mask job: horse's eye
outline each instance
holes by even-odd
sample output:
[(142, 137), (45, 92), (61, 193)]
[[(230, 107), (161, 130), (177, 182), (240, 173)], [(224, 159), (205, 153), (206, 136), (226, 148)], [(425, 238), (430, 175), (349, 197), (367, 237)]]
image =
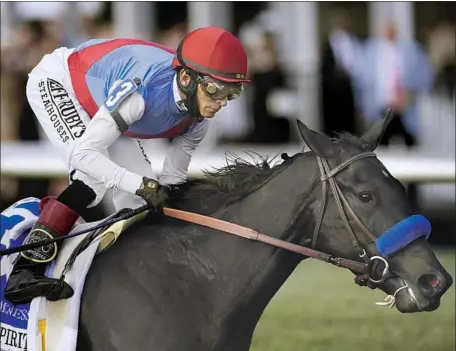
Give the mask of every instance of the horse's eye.
[(359, 199), (363, 202), (372, 204), (373, 202), (373, 198), (370, 192), (365, 191), (358, 194)]

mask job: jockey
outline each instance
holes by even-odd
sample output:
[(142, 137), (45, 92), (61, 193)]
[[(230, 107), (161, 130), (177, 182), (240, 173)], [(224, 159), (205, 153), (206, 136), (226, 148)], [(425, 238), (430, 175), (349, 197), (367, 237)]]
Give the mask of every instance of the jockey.
[[(55, 238), (69, 233), (83, 209), (98, 205), (108, 188), (113, 190), (113, 200), (116, 210), (139, 207), (147, 203), (156, 211), (160, 212), (166, 204), (168, 196), (168, 185), (186, 181), (188, 168), (193, 152), (205, 135), (208, 128), (208, 122), (228, 101), (238, 98), (242, 92), (244, 83), (250, 82), (247, 78), (247, 55), (239, 39), (229, 32), (219, 27), (204, 27), (191, 32), (181, 41), (176, 52), (153, 42), (133, 39), (93, 39), (71, 49), (63, 47), (44, 57), (29, 75), (26, 91), (28, 101), (51, 143), (60, 153), (70, 174), (70, 184), (60, 196), (44, 198), (40, 203), (41, 214), (23, 244)], [(4, 296), (11, 302), (17, 304), (31, 301), (34, 297), (43, 296), (52, 301), (71, 297), (74, 291), (67, 283), (45, 277), (45, 266), (56, 257), (60, 245), (53, 244), (21, 252), (8, 281)], [(166, 155), (160, 180), (153, 174), (146, 151), (147, 143), (156, 138), (171, 138), (171, 145)]]

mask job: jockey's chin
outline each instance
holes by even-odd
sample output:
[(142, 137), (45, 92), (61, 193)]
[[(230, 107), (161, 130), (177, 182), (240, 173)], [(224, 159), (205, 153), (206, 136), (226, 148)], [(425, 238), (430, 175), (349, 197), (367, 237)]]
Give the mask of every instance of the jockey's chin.
[(203, 109), (201, 109), (200, 113), (202, 117), (210, 119), (214, 117), (219, 110), (220, 112), (220, 108), (218, 109), (217, 109), (210, 107), (206, 107)]

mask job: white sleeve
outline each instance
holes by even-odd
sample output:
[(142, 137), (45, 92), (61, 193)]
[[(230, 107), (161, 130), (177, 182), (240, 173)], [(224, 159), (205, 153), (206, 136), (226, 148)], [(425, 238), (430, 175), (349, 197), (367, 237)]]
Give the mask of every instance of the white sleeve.
[(209, 121), (205, 119), (193, 127), (186, 133), (173, 139), (170, 147), (167, 153), (164, 163), (162, 173), (158, 181), (162, 184), (177, 184), (186, 181), (187, 177), (188, 168), (194, 151), (206, 134), (209, 126)]
[[(102, 105), (89, 124), (84, 134), (76, 143), (69, 158), (69, 162), (72, 167), (83, 172), (104, 183), (107, 188), (117, 188), (134, 194), (140, 186), (142, 182), (142, 176), (131, 172), (119, 166), (109, 159), (107, 148), (118, 139), (121, 134), (116, 123), (106, 108)], [(128, 126), (141, 118), (144, 112), (145, 104), (143, 99), (137, 91), (128, 96), (117, 110), (124, 120)]]

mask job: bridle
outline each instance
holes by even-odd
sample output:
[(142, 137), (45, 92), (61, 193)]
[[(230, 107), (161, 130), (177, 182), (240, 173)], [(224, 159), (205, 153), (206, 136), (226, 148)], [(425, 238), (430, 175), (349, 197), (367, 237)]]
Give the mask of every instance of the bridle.
[[(364, 152), (351, 157), (341, 163), (341, 164), (330, 170), (327, 160), (317, 156), (318, 164), (321, 176), (322, 188), (322, 200), (320, 207), (319, 219), (316, 225), (313, 235), (311, 249), (315, 248), (321, 224), (323, 220), (327, 198), (327, 181), (329, 184), (341, 217), (347, 230), (353, 239), (352, 244), (359, 253), (359, 257), (364, 260), (368, 268), (364, 275), (357, 276), (356, 282), (360, 285), (364, 285), (369, 283), (370, 287), (381, 284), (391, 276), (387, 260), (381, 256), (376, 255), (369, 257), (365, 248), (360, 248), (362, 247), (350, 223), (345, 210), (346, 209), (359, 228), (375, 243), (376, 237), (363, 223), (356, 214), (344, 195), (336, 181), (335, 176), (351, 164), (361, 159), (371, 157), (376, 157), (376, 154), (372, 152)], [(375, 279), (372, 275), (374, 264), (381, 262), (385, 265), (380, 279)]]
[[(335, 179), (335, 176), (351, 164), (361, 159), (371, 157), (376, 157), (376, 154), (372, 152), (363, 152), (347, 159), (333, 169), (329, 168), (328, 161), (317, 155), (317, 160), (320, 172), (320, 180), (322, 183), (322, 198), (320, 205), (318, 219), (312, 237), (312, 243), (310, 248), (296, 244), (263, 234), (252, 229), (211, 217), (175, 209), (165, 208), (164, 211), (165, 215), (222, 231), (251, 240), (265, 243), (280, 248), (329, 263), (341, 267), (349, 269), (358, 274), (354, 281), (359, 285), (367, 285), (372, 288), (374, 288), (382, 283), (391, 276), (388, 262), (382, 257), (377, 255), (369, 257), (365, 248), (361, 248), (362, 246), (351, 226), (347, 215), (346, 210), (363, 232), (367, 234), (375, 244), (376, 237), (363, 223), (355, 213), (345, 197)], [(328, 194), (328, 183), (337, 205), (340, 214), (347, 230), (353, 238), (352, 242), (355, 248), (359, 251), (359, 256), (364, 262), (355, 261), (339, 257), (315, 250), (318, 237), (325, 212)], [(372, 274), (380, 261), (384, 266), (380, 279), (375, 279)]]

